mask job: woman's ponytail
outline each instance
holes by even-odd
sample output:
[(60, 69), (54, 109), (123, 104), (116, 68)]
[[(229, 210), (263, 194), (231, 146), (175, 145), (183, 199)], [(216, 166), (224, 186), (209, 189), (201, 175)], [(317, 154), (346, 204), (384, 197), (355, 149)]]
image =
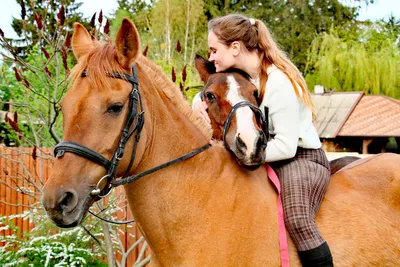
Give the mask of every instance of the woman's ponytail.
[(315, 113), (310, 94), (308, 90), (306, 82), (298, 68), (291, 62), (287, 56), (279, 47), (269, 30), (263, 22), (258, 19), (254, 21), (258, 31), (258, 51), (260, 58), (259, 74), (260, 84), (259, 102), (262, 101), (266, 88), (265, 89), (268, 78), (267, 68), (273, 64), (279, 69), (287, 75), (293, 86), (296, 95), (303, 103), (306, 106), (312, 111), (314, 117), (315, 117)]

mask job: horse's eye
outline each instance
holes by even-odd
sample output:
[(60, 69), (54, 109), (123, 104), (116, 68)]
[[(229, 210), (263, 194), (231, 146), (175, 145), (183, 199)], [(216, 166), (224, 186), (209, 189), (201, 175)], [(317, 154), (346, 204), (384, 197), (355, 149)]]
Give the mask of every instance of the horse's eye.
[(117, 104), (113, 104), (108, 108), (107, 112), (112, 114), (116, 115), (120, 114), (123, 108), (124, 107), (122, 103), (115, 103)]
[(217, 99), (216, 98), (215, 95), (210, 92), (206, 92), (206, 96), (209, 101), (213, 101)]

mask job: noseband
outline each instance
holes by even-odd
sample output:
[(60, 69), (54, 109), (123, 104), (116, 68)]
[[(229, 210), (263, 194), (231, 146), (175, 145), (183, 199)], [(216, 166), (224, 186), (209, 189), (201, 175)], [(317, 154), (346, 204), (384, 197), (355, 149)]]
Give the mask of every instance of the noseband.
[(262, 131), (265, 135), (267, 141), (269, 139), (268, 124), (268, 107), (264, 107), (265, 112), (265, 116), (262, 112), (261, 109), (247, 101), (241, 101), (233, 106), (224, 124), (222, 136), (225, 147), (229, 149), (229, 147), (226, 140), (226, 135), (228, 131), (234, 114), (239, 108), (247, 106), (252, 110), (255, 115), (257, 123), (261, 126)]
[[(89, 160), (102, 166), (106, 169), (107, 174), (100, 179), (95, 188), (89, 193), (94, 197), (103, 198), (110, 194), (113, 188), (122, 185), (130, 183), (137, 180), (142, 177), (166, 167), (194, 156), (209, 148), (210, 143), (180, 157), (153, 168), (132, 176), (126, 176), (132, 167), (135, 157), (137, 147), (144, 124), (144, 113), (142, 101), (139, 89), (139, 84), (136, 67), (134, 64), (132, 70), (133, 75), (126, 73), (120, 74), (116, 72), (108, 74), (109, 77), (125, 80), (131, 83), (133, 87), (130, 95), (129, 110), (118, 146), (110, 160), (98, 153), (78, 143), (65, 141), (59, 143), (54, 149), (54, 154), (56, 158), (61, 158), (66, 151), (77, 155)], [(116, 174), (119, 163), (123, 156), (126, 143), (136, 131), (134, 141), (133, 150), (128, 167), (121, 179), (117, 181)], [(80, 77), (86, 77), (86, 71), (84, 71)], [(138, 105), (140, 108), (139, 112), (137, 109)], [(100, 185), (107, 183), (103, 187)]]

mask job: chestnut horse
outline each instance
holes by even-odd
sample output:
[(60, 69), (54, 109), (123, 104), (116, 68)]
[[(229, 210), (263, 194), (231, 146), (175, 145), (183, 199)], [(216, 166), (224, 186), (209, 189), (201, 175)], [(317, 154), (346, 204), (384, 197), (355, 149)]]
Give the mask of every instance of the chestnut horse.
[[(112, 189), (120, 180), (107, 181), (112, 176), (136, 175), (205, 145), (210, 141), (210, 129), (196, 117), (176, 86), (163, 74), (162, 70), (139, 53), (139, 35), (133, 23), (124, 18), (116, 37), (115, 45), (94, 41), (81, 24), (75, 24), (71, 47), (78, 62), (71, 74), (73, 84), (62, 100), (64, 140), (56, 150), (56, 157), (51, 176), (43, 188), (42, 203), (50, 218), (60, 227), (73, 227), (80, 223), (93, 203)], [(218, 144), (193, 157), (169, 166), (125, 185), (127, 199), (137, 224), (152, 250), (151, 266), (280, 266), (276, 201), (276, 193), (267, 180), (265, 168), (249, 171), (239, 166), (232, 155), (222, 146)], [(337, 266), (395, 266), (400, 262), (399, 203), (399, 172), (400, 160), (398, 156), (386, 155), (370, 159), (381, 169), (369, 168), (362, 165), (351, 168), (332, 182), (317, 219), (319, 228), (328, 241)], [(293, 266), (300, 265), (293, 243), (289, 241), (290, 260)]]

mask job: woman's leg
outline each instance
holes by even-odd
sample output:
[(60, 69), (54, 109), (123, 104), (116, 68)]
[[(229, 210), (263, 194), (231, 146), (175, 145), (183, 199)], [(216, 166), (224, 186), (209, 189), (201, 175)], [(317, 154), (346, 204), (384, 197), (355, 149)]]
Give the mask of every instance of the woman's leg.
[(281, 182), (282, 188), (282, 197), (285, 219), (285, 224), (289, 233), (297, 248), (303, 266), (333, 266), (331, 254), (328, 246), (318, 229), (315, 223), (315, 217), (321, 203), (324, 194), (329, 183), (330, 176), (329, 163), (326, 159), (323, 151), (317, 150), (304, 150), (300, 149), (295, 158), (284, 162), (278, 163), (275, 169)]

